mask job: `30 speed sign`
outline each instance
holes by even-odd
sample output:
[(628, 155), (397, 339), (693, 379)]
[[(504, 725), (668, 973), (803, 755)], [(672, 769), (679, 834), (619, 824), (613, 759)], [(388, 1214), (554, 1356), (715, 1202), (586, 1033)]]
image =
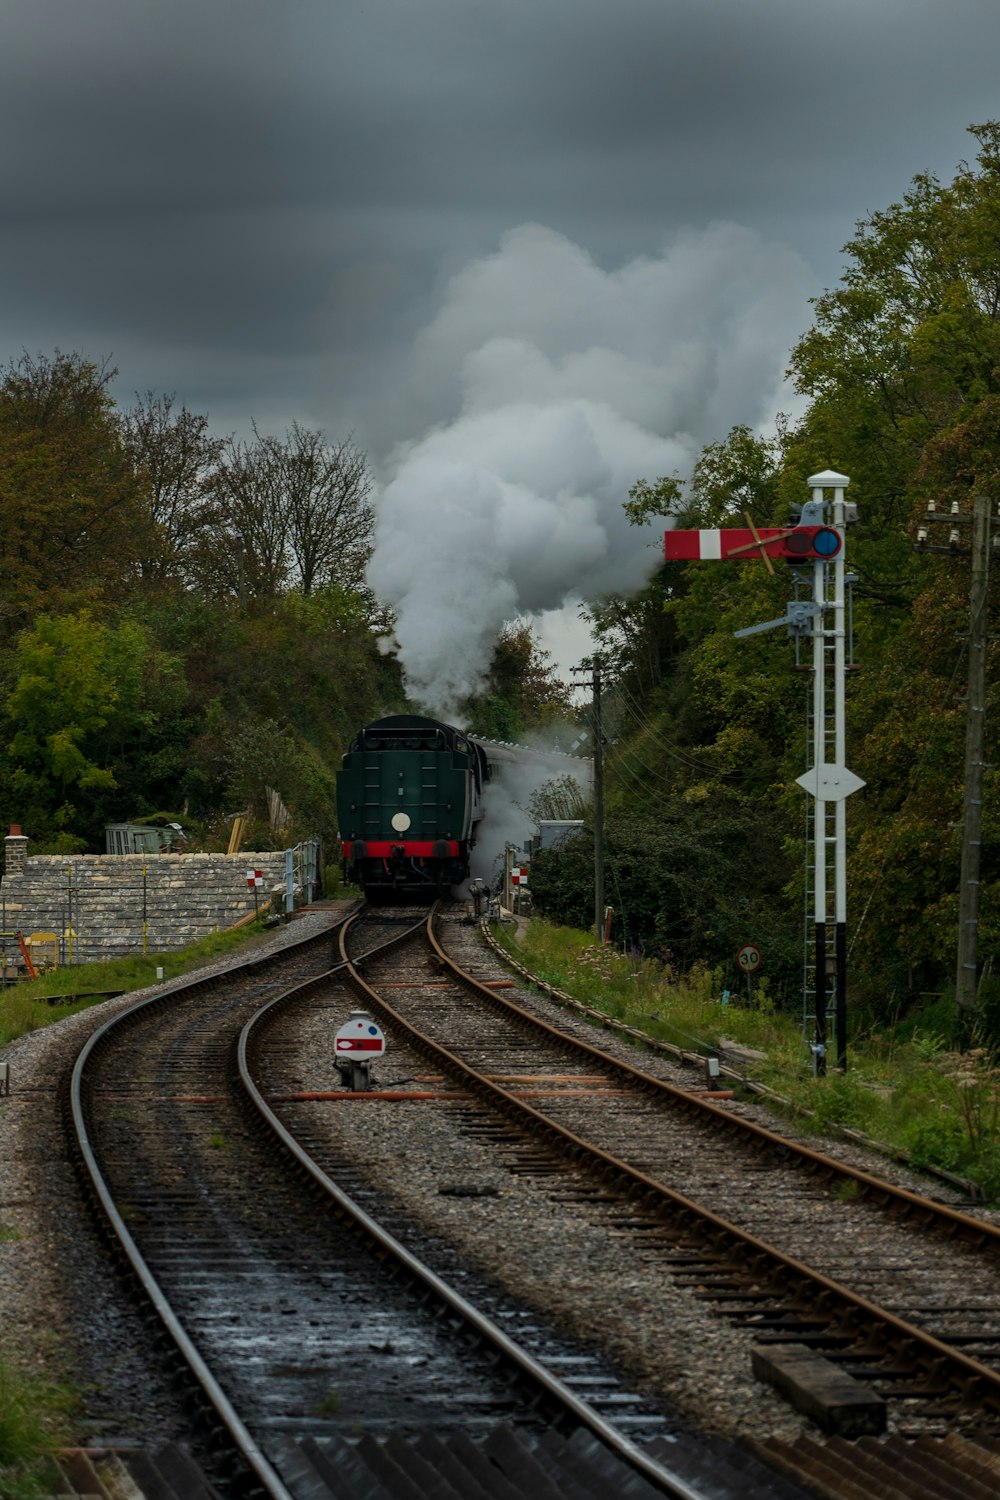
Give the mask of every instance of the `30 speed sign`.
[(754, 943), (745, 943), (738, 950), (735, 956), (736, 963), (741, 972), (748, 974), (754, 973), (761, 967), (763, 960), (761, 949)]

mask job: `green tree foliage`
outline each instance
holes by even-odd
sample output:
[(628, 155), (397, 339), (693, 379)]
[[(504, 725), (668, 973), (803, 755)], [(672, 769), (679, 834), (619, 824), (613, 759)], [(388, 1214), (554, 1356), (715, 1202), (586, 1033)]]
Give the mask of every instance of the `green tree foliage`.
[(23, 627), (38, 610), (72, 609), (110, 594), (120, 599), (133, 587), (135, 566), (149, 540), (149, 525), (136, 476), (123, 445), (107, 386), (115, 371), (97, 366), (79, 356), (57, 353), (50, 359), (23, 356), (0, 370), (0, 556), (5, 581), (0, 609), (0, 623), (9, 633)]
[(463, 718), (475, 733), (505, 742), (515, 742), (535, 732), (546, 732), (569, 718), (572, 710), (569, 690), (556, 676), (550, 664), (550, 654), (541, 649), (528, 623), (516, 620), (504, 626), (497, 640), (491, 659), (486, 689), (463, 705)]
[(580, 821), (590, 812), (589, 800), (579, 779), (569, 772), (546, 781), (534, 790), (527, 800), (525, 810), (533, 820)]
[[(816, 324), (794, 350), (791, 370), (812, 405), (788, 446), (784, 493), (821, 458), (850, 473), (860, 502), (861, 522), (851, 537), (852, 567), (861, 575), (856, 620), (864, 670), (852, 694), (853, 768), (868, 781), (863, 816), (852, 808), (854, 843), (850, 867), (853, 902), (865, 919), (856, 935), (855, 961), (867, 989), (909, 998), (949, 986), (954, 967), (965, 710), (963, 702), (969, 582), (968, 557), (914, 556), (915, 533), (929, 499), (943, 512), (957, 503), (967, 546), (970, 496), (977, 491), (1000, 498), (1000, 125), (994, 122), (970, 129), (979, 146), (975, 164), (963, 164), (949, 185), (920, 174), (900, 203), (869, 217), (846, 248), (853, 259), (840, 287), (816, 300)], [(985, 790), (980, 957), (988, 962), (998, 943), (989, 896), (999, 891), (996, 778), (990, 773)], [(997, 722), (991, 713), (986, 728), (995, 747)], [(932, 527), (932, 542), (943, 543), (948, 532)]]
[[(714, 815), (692, 818), (686, 808), (677, 803), (652, 809), (640, 805), (611, 813), (606, 823), (605, 897), (615, 910), (613, 937), (621, 945), (661, 956), (680, 972), (707, 960), (732, 969), (732, 957), (741, 944), (768, 931), (768, 970), (778, 988), (793, 993), (795, 968), (801, 960), (795, 927), (785, 924), (776, 932), (770, 906), (776, 892), (763, 880), (747, 882), (746, 869), (760, 856), (763, 829), (754, 826), (754, 818), (731, 806), (716, 808)], [(535, 907), (554, 920), (587, 929), (593, 921), (594, 835), (591, 830), (571, 838), (562, 849), (541, 851), (531, 861), (531, 891)]]
[(19, 811), (19, 820), (30, 821), (36, 837), (57, 829), (71, 829), (96, 837), (113, 791), (134, 795), (140, 785), (155, 794), (158, 779), (152, 763), (170, 741), (170, 721), (181, 710), (186, 692), (177, 661), (159, 650), (142, 625), (123, 616), (115, 625), (102, 624), (87, 610), (63, 616), (40, 615), (32, 629), (23, 633), (17, 642), (14, 684), (7, 700), (10, 775), (6, 800)]
[(928, 443), (938, 434), (966, 420), (984, 399), (997, 394), (1000, 362), (1000, 123), (971, 127), (979, 146), (976, 165), (964, 164), (947, 186), (928, 174), (918, 175), (902, 201), (862, 222), (844, 250), (853, 258), (840, 286), (815, 300), (815, 324), (794, 349), (791, 368), (799, 390), (810, 398), (811, 406), (791, 448), (788, 478), (804, 478), (813, 457), (836, 450), (845, 469), (865, 495), (866, 525), (904, 529), (911, 518), (909, 487)]
[(114, 371), (57, 352), (51, 359), (24, 357), (0, 371), (0, 538), (7, 578), (0, 618), (12, 648), (0, 661), (5, 734), (0, 742), (0, 810), (26, 828), (35, 848), (102, 847), (104, 822), (140, 818), (164, 807), (214, 828), (239, 805), (261, 812), (268, 787), (284, 798), (292, 820), (283, 837), (333, 831), (333, 773), (346, 742), (362, 722), (404, 705), (399, 667), (378, 649), (383, 622), (362, 577), (372, 535), (366, 458), (348, 441), (334, 443), (295, 425), (282, 441), (255, 434), (250, 443), (213, 437), (206, 418), (149, 391), (122, 413), (107, 389)]

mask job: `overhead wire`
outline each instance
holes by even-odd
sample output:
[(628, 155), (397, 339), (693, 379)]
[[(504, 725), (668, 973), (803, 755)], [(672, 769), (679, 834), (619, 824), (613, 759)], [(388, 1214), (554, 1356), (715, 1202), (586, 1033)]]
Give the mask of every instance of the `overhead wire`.
[(668, 755), (697, 769), (715, 774), (720, 774), (711, 766), (673, 745), (661, 735), (654, 724), (646, 715), (642, 707), (620, 679), (613, 679), (614, 690), (619, 693), (625, 701), (626, 710), (638, 726)]

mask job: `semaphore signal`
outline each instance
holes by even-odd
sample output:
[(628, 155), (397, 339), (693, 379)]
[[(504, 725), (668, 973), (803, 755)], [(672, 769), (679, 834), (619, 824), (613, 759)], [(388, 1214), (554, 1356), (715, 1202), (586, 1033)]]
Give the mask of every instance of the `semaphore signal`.
[[(843, 528), (856, 519), (856, 507), (844, 499), (848, 476), (827, 470), (808, 478), (812, 499), (797, 509), (798, 524), (785, 528), (758, 528), (745, 511), (746, 528), (666, 531), (664, 545), (666, 561), (762, 561), (772, 575), (774, 559), (813, 566), (812, 600), (792, 600), (784, 616), (737, 632), (742, 637), (786, 625), (789, 636), (812, 639), (812, 765), (797, 781), (814, 801), (812, 852), (813, 892), (813, 932), (812, 983), (806, 985), (806, 1008), (811, 997), (814, 1004), (814, 1040), (811, 1047), (816, 1074), (826, 1072), (828, 986), (833, 988), (837, 1066), (846, 1071), (846, 799), (865, 784), (845, 764), (846, 582), (843, 547)], [(833, 524), (827, 524), (826, 490), (834, 491), (829, 508)], [(831, 712), (827, 682), (829, 671), (833, 691)]]
[(665, 535), (665, 556), (667, 561), (722, 560), (750, 561), (762, 558), (768, 566), (771, 559), (780, 559), (795, 563), (827, 561), (839, 554), (843, 544), (840, 532), (830, 527), (817, 525), (788, 528), (757, 528), (747, 516), (748, 528), (734, 528), (668, 531)]

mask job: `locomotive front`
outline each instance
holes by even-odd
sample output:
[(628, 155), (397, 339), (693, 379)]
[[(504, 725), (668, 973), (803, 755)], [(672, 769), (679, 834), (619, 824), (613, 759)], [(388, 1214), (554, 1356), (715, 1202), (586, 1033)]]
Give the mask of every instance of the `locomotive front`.
[(337, 808), (346, 880), (361, 886), (367, 895), (434, 896), (463, 881), (469, 875), (469, 854), (474, 844), (489, 767), (483, 748), (458, 729), (433, 720), (411, 715), (395, 715), (378, 720), (360, 731), (345, 755), (337, 780)]

